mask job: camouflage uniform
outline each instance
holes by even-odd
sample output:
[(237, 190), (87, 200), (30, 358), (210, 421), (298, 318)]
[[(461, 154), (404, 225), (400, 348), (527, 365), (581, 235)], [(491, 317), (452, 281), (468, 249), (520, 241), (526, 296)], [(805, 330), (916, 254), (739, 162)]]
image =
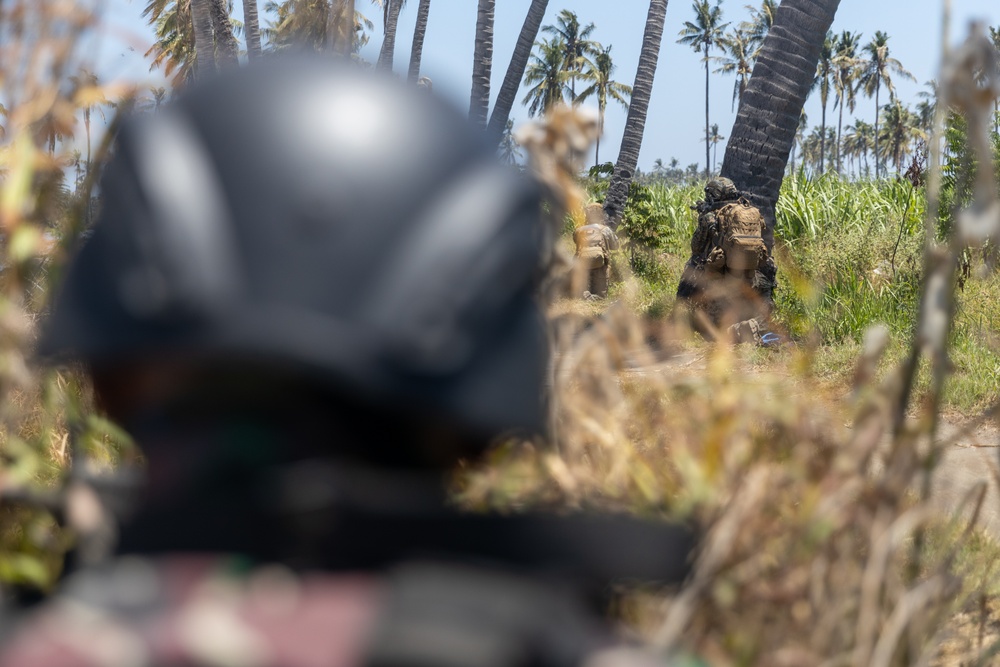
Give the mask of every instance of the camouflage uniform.
[(618, 240), (612, 229), (604, 225), (586, 225), (575, 229), (574, 236), (576, 251), (577, 271), (584, 272), (583, 289), (576, 291), (585, 297), (592, 295), (602, 298), (607, 296), (611, 264), (611, 251), (618, 248)]
[[(766, 322), (774, 308), (773, 292), (776, 287), (776, 266), (770, 254), (752, 271), (735, 271), (726, 266), (726, 258), (722, 246), (721, 230), (716, 214), (720, 209), (732, 203), (741, 201), (742, 196), (730, 179), (722, 177), (711, 180), (705, 187), (706, 199), (691, 207), (699, 213), (697, 226), (691, 240), (691, 256), (685, 266), (677, 291), (677, 297), (695, 310), (703, 312), (715, 327), (725, 326), (731, 338), (736, 342), (759, 342), (762, 335), (767, 331)], [(703, 329), (695, 318), (695, 329)]]
[(239, 558), (197, 555), (174, 555), (157, 559), (127, 557), (78, 574), (68, 581), (62, 592), (15, 630), (14, 640), (0, 654), (0, 667), (299, 667), (379, 665), (576, 665), (618, 645), (599, 618), (581, 612), (580, 600), (523, 575), (448, 563), (406, 563), (380, 577), (367, 573), (299, 573), (282, 566), (267, 565), (249, 569)]

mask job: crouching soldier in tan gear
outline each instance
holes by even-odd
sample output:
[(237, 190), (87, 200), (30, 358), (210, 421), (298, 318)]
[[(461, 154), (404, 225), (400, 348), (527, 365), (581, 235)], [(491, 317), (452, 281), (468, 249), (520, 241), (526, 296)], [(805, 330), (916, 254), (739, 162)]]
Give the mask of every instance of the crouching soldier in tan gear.
[(576, 229), (574, 233), (576, 264), (574, 286), (574, 294), (581, 294), (585, 298), (605, 298), (607, 295), (610, 271), (610, 253), (619, 247), (619, 241), (613, 230), (605, 224), (607, 220), (601, 204), (593, 203), (585, 207), (586, 224)]
[[(702, 312), (715, 328), (725, 328), (730, 338), (736, 342), (762, 342), (767, 332), (767, 321), (773, 308), (776, 267), (762, 237), (764, 221), (760, 213), (728, 178), (721, 177), (709, 181), (705, 188), (705, 200), (691, 207), (699, 213), (698, 224), (691, 241), (691, 256), (686, 265), (677, 290), (677, 297), (685, 302), (696, 312)], [(703, 333), (705, 328), (696, 319), (695, 328)]]

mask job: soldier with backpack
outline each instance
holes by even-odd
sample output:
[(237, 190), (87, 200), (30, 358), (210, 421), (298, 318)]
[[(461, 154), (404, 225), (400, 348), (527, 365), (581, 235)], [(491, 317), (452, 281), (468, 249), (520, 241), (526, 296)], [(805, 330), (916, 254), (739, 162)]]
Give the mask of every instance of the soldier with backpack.
[[(710, 180), (705, 188), (705, 199), (690, 207), (698, 212), (698, 223), (691, 241), (691, 256), (686, 265), (677, 290), (677, 297), (707, 317), (713, 327), (725, 329), (735, 342), (760, 342), (766, 331), (766, 323), (773, 307), (776, 267), (763, 239), (764, 221), (758, 209), (750, 204), (747, 197), (740, 193), (729, 178), (720, 177)], [(696, 329), (704, 330), (695, 319)]]
[(610, 276), (611, 262), (611, 252), (619, 248), (619, 240), (613, 230), (606, 224), (607, 220), (602, 205), (598, 203), (591, 203), (585, 209), (586, 223), (574, 231), (576, 270), (575, 283), (582, 283), (582, 289), (574, 289), (575, 293), (580, 294), (586, 299), (595, 298), (606, 298)]
[(91, 378), (99, 407), (132, 435), (145, 454), (145, 482), (110, 558), (70, 574), (51, 598), (27, 610), (0, 609), (0, 667), (311, 667), (573, 667), (584, 664), (650, 664), (618, 640), (600, 613), (615, 581), (680, 582), (687, 573), (692, 534), (681, 526), (620, 516), (462, 513), (447, 498), (449, 471), (461, 460), (474, 460), (499, 436), (545, 432), (548, 341), (536, 295), (546, 257), (539, 185), (499, 164), (485, 136), (442, 100), (385, 77), (327, 60), (271, 60), (191, 88), (158, 114), (123, 124), (112, 160), (102, 172), (102, 212), (71, 262), (37, 346), (39, 357), (49, 363), (74, 362)]

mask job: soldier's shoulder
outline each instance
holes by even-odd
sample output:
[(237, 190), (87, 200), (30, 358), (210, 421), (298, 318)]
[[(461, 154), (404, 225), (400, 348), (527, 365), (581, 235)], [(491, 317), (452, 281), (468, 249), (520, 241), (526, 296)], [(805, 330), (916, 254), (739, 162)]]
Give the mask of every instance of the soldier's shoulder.
[(347, 667), (360, 661), (364, 648), (363, 644), (375, 622), (383, 584), (379, 579), (361, 576), (316, 574), (301, 576), (277, 566), (249, 569), (230, 559), (207, 557), (172, 557), (153, 561), (128, 558), (73, 576), (59, 593), (24, 618), (0, 652), (0, 667), (95, 667), (112, 664), (151, 665), (308, 665), (323, 657), (323, 664)]

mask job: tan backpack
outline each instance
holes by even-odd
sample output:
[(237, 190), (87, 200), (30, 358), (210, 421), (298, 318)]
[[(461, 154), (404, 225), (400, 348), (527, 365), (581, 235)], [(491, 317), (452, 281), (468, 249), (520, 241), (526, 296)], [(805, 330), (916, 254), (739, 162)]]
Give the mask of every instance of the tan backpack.
[(726, 257), (726, 265), (730, 270), (743, 271), (755, 270), (758, 266), (766, 261), (767, 251), (762, 236), (764, 221), (758, 209), (743, 200), (725, 205), (716, 211), (722, 247)]
[(606, 260), (606, 246), (601, 225), (586, 225), (575, 229), (574, 238), (576, 246), (576, 254), (588, 269), (594, 269), (604, 267)]

